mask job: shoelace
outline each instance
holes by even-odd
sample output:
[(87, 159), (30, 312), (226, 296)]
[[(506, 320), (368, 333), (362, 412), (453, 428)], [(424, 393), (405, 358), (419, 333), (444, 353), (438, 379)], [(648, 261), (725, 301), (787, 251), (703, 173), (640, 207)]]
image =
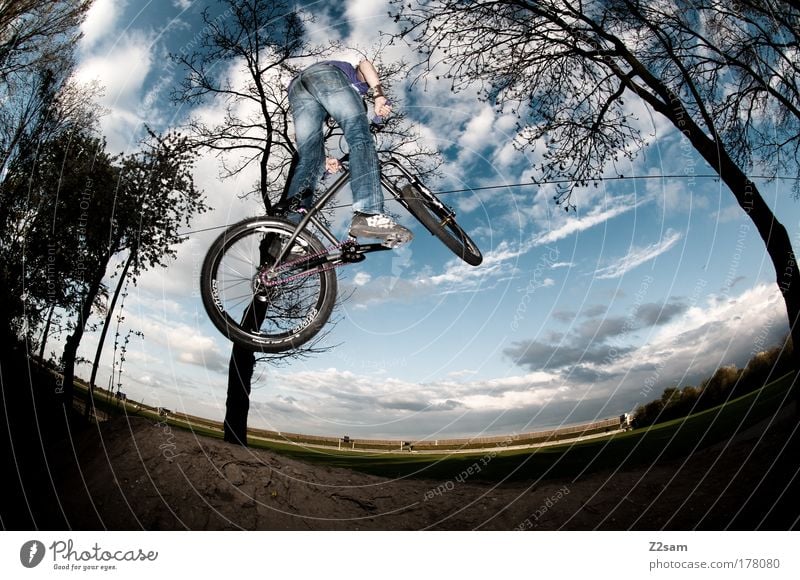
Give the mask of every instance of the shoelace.
[(372, 227), (383, 228), (390, 228), (396, 225), (393, 219), (383, 214), (375, 214), (377, 215), (368, 216), (366, 219), (367, 224)]

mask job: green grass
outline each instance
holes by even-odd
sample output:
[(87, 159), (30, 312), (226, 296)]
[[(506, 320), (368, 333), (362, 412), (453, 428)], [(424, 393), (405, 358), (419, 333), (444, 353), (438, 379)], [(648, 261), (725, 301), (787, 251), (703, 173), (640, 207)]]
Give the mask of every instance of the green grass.
[[(652, 463), (658, 460), (686, 456), (695, 450), (727, 439), (737, 432), (775, 414), (790, 400), (798, 387), (795, 383), (796, 375), (789, 374), (763, 387), (717, 407), (683, 418), (640, 429), (590, 440), (529, 449), (479, 451), (464, 453), (384, 453), (315, 448), (250, 438), (250, 447), (268, 449), (292, 458), (387, 477), (421, 477), (439, 480), (447, 480), (468, 473), (471, 480), (495, 481), (505, 479), (535, 480), (541, 478), (575, 477), (584, 473), (623, 468)], [(166, 420), (153, 410), (108, 400), (104, 393), (95, 399), (97, 407), (113, 414), (123, 412), (144, 417), (157, 422)], [(174, 417), (167, 417), (166, 422), (172, 427), (190, 430), (199, 435), (221, 439), (223, 432), (207, 425), (191, 424)], [(79, 397), (83, 390), (77, 384)]]
[(454, 454), (375, 454), (306, 448), (294, 445), (257, 441), (250, 442), (252, 447), (262, 447), (295, 458), (387, 477), (421, 477), (442, 480), (453, 478), (472, 470), (469, 477), (475, 480), (526, 479), (573, 477), (585, 472), (630, 467), (670, 458), (685, 456), (697, 449), (727, 439), (737, 432), (777, 413), (780, 408), (790, 400), (790, 389), (796, 389), (795, 375), (791, 374), (748, 394), (706, 411), (650, 427), (586, 441), (531, 449)]

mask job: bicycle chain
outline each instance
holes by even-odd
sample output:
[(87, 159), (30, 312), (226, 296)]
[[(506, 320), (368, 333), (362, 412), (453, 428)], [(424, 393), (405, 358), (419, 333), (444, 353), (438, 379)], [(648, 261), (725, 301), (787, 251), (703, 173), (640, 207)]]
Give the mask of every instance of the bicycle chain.
[[(324, 272), (342, 266), (348, 262), (341, 262), (322, 266), (287, 277), (268, 281), (263, 279), (263, 273), (259, 275), (260, 282), (266, 287), (275, 287), (292, 281), (302, 277)], [(281, 265), (275, 272), (278, 273), (296, 265), (304, 263), (328, 254), (332, 251), (341, 249), (343, 247), (356, 244), (354, 240), (348, 240), (326, 248), (323, 251), (303, 257)]]

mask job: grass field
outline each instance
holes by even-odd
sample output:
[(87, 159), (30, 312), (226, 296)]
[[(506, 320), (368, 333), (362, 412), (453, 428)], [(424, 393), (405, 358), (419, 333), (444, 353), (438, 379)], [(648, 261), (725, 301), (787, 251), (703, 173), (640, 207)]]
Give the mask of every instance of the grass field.
[(250, 446), (267, 448), (296, 458), (388, 477), (422, 477), (440, 480), (452, 478), (470, 471), (470, 478), (487, 480), (514, 479), (529, 479), (576, 476), (589, 471), (610, 470), (650, 463), (655, 461), (688, 455), (695, 450), (727, 439), (746, 428), (775, 415), (791, 398), (796, 388), (796, 376), (792, 374), (725, 404), (684, 418), (640, 429), (591, 440), (530, 449), (480, 452), (464, 454), (371, 454), (323, 450), (276, 443), (255, 441)]
[[(797, 388), (795, 374), (789, 374), (755, 391), (711, 409), (679, 419), (640, 429), (588, 440), (527, 449), (489, 450), (464, 453), (373, 453), (321, 448), (249, 438), (250, 447), (267, 449), (298, 459), (388, 477), (420, 477), (443, 480), (467, 474), (471, 479), (493, 481), (505, 479), (526, 479), (573, 477), (590, 472), (619, 469), (689, 455), (695, 450), (727, 439), (746, 428), (775, 415), (790, 400)], [(199, 435), (222, 438), (222, 431), (210, 425), (190, 423), (175, 417), (161, 418), (156, 411), (97, 397), (98, 408), (113, 414), (123, 411), (157, 421), (165, 421), (173, 427), (191, 430)]]

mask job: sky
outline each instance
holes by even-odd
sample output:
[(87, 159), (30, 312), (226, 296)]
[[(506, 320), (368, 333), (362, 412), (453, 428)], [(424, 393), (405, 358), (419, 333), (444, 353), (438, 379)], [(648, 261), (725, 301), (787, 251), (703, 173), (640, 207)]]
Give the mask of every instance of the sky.
[[(618, 168), (628, 179), (606, 181), (576, 193), (577, 211), (567, 213), (553, 203), (554, 186), (531, 184), (533, 153), (514, 148), (514, 117), (496, 111), (468, 91), (453, 94), (445, 81), (411, 85), (410, 80), (393, 94), (394, 107), (404, 107), (426, 145), (436, 147), (445, 157), (441, 178), (429, 185), (435, 191), (461, 190), (441, 197), (458, 211), (458, 221), (483, 250), (484, 262), (477, 269), (460, 262), (407, 215), (400, 218), (417, 236), (403, 249), (371, 255), (366, 261), (339, 270), (340, 293), (346, 296), (323, 344), (329, 351), (303, 359), (257, 365), (251, 398), (249, 426), (296, 433), (423, 439), (516, 433), (616, 416), (658, 397), (665, 387), (698, 383), (723, 364), (743, 365), (753, 354), (778, 343), (787, 331), (785, 311), (763, 243), (749, 219), (682, 138), (643, 108), (637, 113), (652, 145), (629, 166)], [(173, 263), (144, 274), (125, 300), (121, 336), (136, 330), (144, 336), (131, 336), (122, 373), (122, 390), (132, 399), (221, 421), (224, 415), (230, 343), (207, 321), (197, 287), (203, 256), (219, 230), (204, 231), (259, 213), (257, 202), (240, 197), (256, 177), (252, 172), (236, 180), (219, 180), (219, 160), (205, 154), (196, 167), (195, 179), (213, 210), (195, 219)], [(200, 111), (172, 104), (167, 97), (182, 75), (166, 56), (192, 44), (202, 28), (199, 13), (206, 1), (96, 0), (83, 27), (76, 79), (104, 84), (102, 129), (113, 152), (135, 149), (145, 123), (160, 130), (179, 126), (193, 113), (219, 117), (220, 104), (206, 103)], [(306, 32), (311, 40), (335, 39), (371, 54), (380, 33), (396, 31), (385, 0), (306, 3), (318, 22)], [(787, 181), (756, 182), (794, 241), (800, 232), (800, 210)], [(107, 386), (113, 362), (113, 339), (104, 348), (98, 384)], [(413, 46), (393, 46), (383, 58), (418, 58)], [(92, 332), (84, 337), (79, 354), (92, 360), (98, 337)], [(59, 351), (63, 336), (49, 343), (48, 350)], [(89, 366), (78, 367), (79, 376), (89, 377)], [(350, 204), (348, 192), (337, 203)], [(346, 222), (346, 207), (336, 221)]]

